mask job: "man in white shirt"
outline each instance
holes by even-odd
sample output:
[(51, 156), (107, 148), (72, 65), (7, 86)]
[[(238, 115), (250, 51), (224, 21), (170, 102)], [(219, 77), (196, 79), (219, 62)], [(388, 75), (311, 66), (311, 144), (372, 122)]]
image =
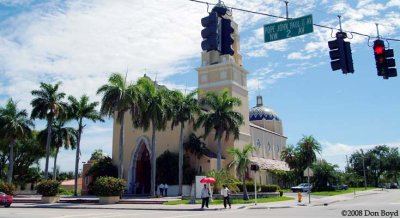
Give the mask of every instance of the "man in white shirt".
[(168, 185), (166, 182), (164, 185), (164, 196), (167, 197)]
[(164, 194), (164, 185), (162, 182), (159, 186), (160, 196), (162, 197)]
[(204, 184), (204, 187), (201, 192), (202, 204), (201, 208), (204, 208), (204, 204), (208, 209), (208, 205), (210, 194), (209, 189), (208, 189), (206, 184)]
[(230, 209), (231, 207), (231, 205), (229, 197), (230, 197), (230, 191), (226, 185), (223, 185), (223, 189), (221, 191), (221, 195), (223, 196), (224, 200), (224, 206), (226, 210), (227, 207), (227, 203), (229, 206)]

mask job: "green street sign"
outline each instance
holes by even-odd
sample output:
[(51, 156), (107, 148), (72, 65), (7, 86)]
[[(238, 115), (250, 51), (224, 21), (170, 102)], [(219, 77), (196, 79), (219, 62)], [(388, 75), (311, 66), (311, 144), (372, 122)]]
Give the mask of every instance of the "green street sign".
[(313, 32), (313, 20), (312, 15), (307, 15), (302, 17), (301, 17), (284, 21), (264, 25), (264, 42), (269, 42), (294, 37), (305, 34)]

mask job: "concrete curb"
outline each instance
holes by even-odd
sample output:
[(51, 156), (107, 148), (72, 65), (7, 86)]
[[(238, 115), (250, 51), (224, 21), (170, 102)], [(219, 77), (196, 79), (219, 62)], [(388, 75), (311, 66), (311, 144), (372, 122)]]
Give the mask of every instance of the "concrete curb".
[(173, 211), (213, 211), (226, 210), (222, 208), (209, 208), (205, 209), (197, 208), (162, 208), (158, 207), (144, 208), (140, 208), (134, 207), (130, 208), (126, 207), (112, 207), (92, 206), (73, 206), (53, 205), (36, 205), (32, 206), (22, 205), (16, 205), (12, 204), (11, 207), (14, 208), (36, 208), (57, 209), (94, 209), (115, 210), (141, 210), (145, 211), (150, 210)]

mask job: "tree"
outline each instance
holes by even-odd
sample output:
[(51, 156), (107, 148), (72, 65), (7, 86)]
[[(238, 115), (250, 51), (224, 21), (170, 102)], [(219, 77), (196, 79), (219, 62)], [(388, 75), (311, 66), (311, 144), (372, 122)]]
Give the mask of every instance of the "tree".
[(328, 191), (332, 189), (332, 185), (336, 183), (337, 184), (338, 175), (337, 174), (336, 168), (338, 168), (338, 166), (329, 163), (324, 160), (320, 160), (315, 162), (312, 166), (312, 168), (314, 172), (313, 181), (315, 186), (314, 187), (316, 191)]
[(221, 141), (224, 133), (226, 142), (232, 133), (235, 140), (239, 138), (239, 128), (244, 122), (242, 114), (238, 112), (234, 111), (234, 107), (241, 105), (241, 100), (238, 98), (230, 96), (227, 90), (225, 90), (221, 93), (211, 92), (206, 93), (206, 96), (200, 100), (200, 105), (208, 110), (207, 112), (203, 113), (199, 116), (198, 121), (196, 127), (204, 126), (204, 137), (206, 137), (210, 134), (212, 130), (215, 130), (215, 140), (217, 140), (218, 151), (217, 152), (217, 169), (219, 172), (222, 168), (221, 160), (222, 150), (222, 146)]
[(14, 147), (19, 139), (25, 138), (31, 134), (31, 129), (34, 125), (32, 121), (28, 117), (26, 110), (19, 110), (16, 103), (11, 99), (9, 99), (5, 107), (0, 107), (0, 135), (10, 141), (9, 146), (10, 150), (9, 151), (9, 166), (7, 180), (8, 184), (12, 182), (13, 175), (14, 161)]
[(199, 108), (197, 99), (195, 97), (198, 91), (193, 91), (186, 95), (179, 91), (173, 91), (172, 94), (172, 119), (171, 128), (180, 125), (179, 149), (179, 177), (178, 175), (179, 184), (178, 195), (182, 195), (183, 170), (183, 131), (185, 127), (185, 123), (188, 122), (189, 124), (195, 122), (194, 115), (200, 113), (200, 108)]
[[(53, 122), (51, 133), (51, 146), (55, 148), (54, 155), (53, 180), (57, 180), (57, 159), (60, 147), (64, 147), (66, 149), (72, 149), (72, 150), (76, 148), (77, 140), (77, 132), (74, 128), (65, 126), (66, 123), (67, 122), (61, 119), (58, 119)], [(42, 144), (46, 144), (46, 136), (47, 130), (44, 130), (40, 131), (38, 136), (39, 140)]]
[(85, 119), (87, 119), (93, 122), (99, 121), (104, 122), (100, 114), (96, 109), (98, 102), (90, 102), (88, 96), (82, 95), (78, 101), (74, 96), (69, 96), (68, 99), (70, 103), (69, 112), (69, 116), (77, 121), (78, 125), (77, 132), (77, 140), (75, 166), (75, 176), (74, 195), (77, 196), (77, 190), (78, 170), (79, 165), (80, 147), (80, 143), (84, 127), (87, 126), (83, 123)]
[(317, 158), (316, 153), (320, 153), (321, 151), (321, 146), (317, 140), (312, 136), (303, 136), (303, 137), (298, 143), (301, 161), (308, 164), (305, 166), (311, 166), (311, 164), (317, 160)]
[(280, 155), (281, 159), (285, 161), (289, 166), (292, 169), (296, 168), (298, 164), (297, 165), (298, 155), (298, 149), (296, 149), (293, 145), (289, 145), (283, 150), (282, 151)]
[(171, 103), (170, 99), (171, 95), (170, 91), (163, 87), (157, 85), (147, 77), (143, 77), (138, 80), (137, 84), (142, 96), (141, 112), (139, 116), (132, 116), (132, 120), (135, 127), (142, 128), (145, 132), (151, 127), (152, 132), (151, 149), (151, 174), (150, 195), (155, 197), (156, 161), (156, 131), (165, 130), (167, 122), (171, 117), (172, 113), (171, 108)]
[(47, 119), (47, 129), (46, 152), (45, 178), (46, 180), (48, 177), (48, 171), (50, 150), (51, 136), (51, 127), (53, 120), (61, 114), (63, 114), (67, 106), (62, 100), (65, 96), (65, 93), (59, 92), (59, 87), (61, 83), (59, 82), (54, 85), (45, 83), (40, 83), (40, 89), (31, 91), (31, 94), (36, 97), (31, 101), (32, 108), (33, 107), (31, 115), (31, 119)]
[(206, 145), (201, 139), (201, 137), (197, 137), (194, 133), (191, 133), (187, 142), (184, 143), (184, 149), (189, 152), (196, 156), (198, 160), (202, 155), (208, 154), (209, 150), (206, 146)]
[(237, 148), (232, 147), (228, 148), (227, 152), (232, 155), (233, 155), (234, 159), (229, 165), (236, 165), (236, 170), (238, 174), (242, 179), (243, 187), (243, 197), (244, 201), (249, 199), (246, 186), (246, 181), (245, 177), (246, 171), (248, 167), (250, 164), (250, 160), (249, 156), (255, 149), (254, 145), (249, 144), (245, 146), (244, 146), (243, 150), (241, 150)]
[(108, 78), (108, 83), (103, 85), (97, 90), (97, 94), (102, 94), (100, 113), (101, 115), (109, 117), (116, 115), (116, 120), (119, 125), (120, 123), (119, 150), (118, 177), (121, 178), (123, 177), (123, 161), (124, 153), (123, 155), (124, 148), (123, 144), (125, 135), (124, 122), (125, 113), (130, 109), (132, 113), (132, 117), (137, 116), (140, 102), (140, 94), (136, 86), (130, 83), (126, 83), (126, 77), (118, 73), (114, 73)]

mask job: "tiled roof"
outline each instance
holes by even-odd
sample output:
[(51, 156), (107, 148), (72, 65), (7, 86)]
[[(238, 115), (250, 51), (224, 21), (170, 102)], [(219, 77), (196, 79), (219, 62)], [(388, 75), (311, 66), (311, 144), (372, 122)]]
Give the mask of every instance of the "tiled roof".
[(258, 165), (262, 170), (277, 170), (290, 171), (290, 169), (287, 164), (287, 163), (283, 161), (270, 159), (254, 157), (250, 157), (251, 162)]

